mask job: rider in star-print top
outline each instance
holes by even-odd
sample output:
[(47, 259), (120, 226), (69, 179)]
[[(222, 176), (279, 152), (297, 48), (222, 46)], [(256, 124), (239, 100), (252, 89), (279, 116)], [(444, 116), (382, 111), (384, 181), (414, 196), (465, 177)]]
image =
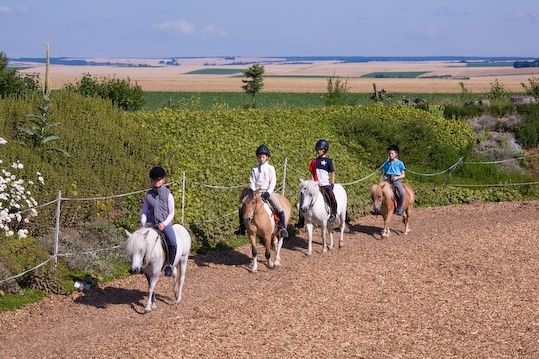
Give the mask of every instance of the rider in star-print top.
[(333, 189), (335, 181), (335, 170), (332, 161), (326, 154), (329, 149), (329, 143), (324, 138), (316, 142), (315, 148), (318, 157), (312, 160), (310, 167), (310, 171), (312, 179), (318, 182), (320, 189), (328, 200), (331, 208), (331, 213), (328, 221), (332, 222), (336, 219), (337, 205)]

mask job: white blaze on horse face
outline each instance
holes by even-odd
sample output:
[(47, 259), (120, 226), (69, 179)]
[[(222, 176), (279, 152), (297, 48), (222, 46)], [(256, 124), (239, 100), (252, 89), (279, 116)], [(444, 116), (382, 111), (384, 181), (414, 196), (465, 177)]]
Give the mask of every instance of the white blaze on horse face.
[(142, 266), (144, 257), (144, 253), (142, 248), (134, 252), (132, 256), (132, 265), (131, 267), (133, 271), (139, 271)]
[(302, 183), (301, 193), (300, 198), (301, 196), (301, 202), (300, 206), (302, 211), (304, 212), (308, 210), (312, 204), (314, 195), (314, 191), (312, 186), (311, 185), (310, 187), (308, 183)]

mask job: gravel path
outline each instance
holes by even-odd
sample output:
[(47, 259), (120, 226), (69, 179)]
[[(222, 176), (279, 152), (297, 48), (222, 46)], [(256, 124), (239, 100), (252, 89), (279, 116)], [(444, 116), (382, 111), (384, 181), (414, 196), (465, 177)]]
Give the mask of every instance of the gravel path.
[[(174, 307), (171, 279), (161, 277), (158, 286), (158, 309), (149, 315), (139, 315), (145, 300), (145, 281), (141, 275), (132, 276), (87, 293), (70, 296), (55, 296), (17, 311), (0, 314), (0, 358), (116, 357), (139, 358), (378, 358), (439, 358), (443, 357), (496, 358), (539, 358), (539, 201), (479, 204), (416, 209), (411, 222), (412, 233), (407, 236), (401, 235), (402, 223), (394, 220), (392, 237), (380, 241), (381, 217), (366, 217), (351, 226), (352, 232), (345, 235), (345, 247), (322, 255), (318, 231), (312, 257), (306, 257), (306, 233), (286, 242), (282, 255), (282, 267), (272, 271), (262, 264), (257, 275), (247, 272), (249, 248), (197, 257), (190, 261), (182, 303)], [(259, 259), (263, 260), (263, 251), (259, 250)]]

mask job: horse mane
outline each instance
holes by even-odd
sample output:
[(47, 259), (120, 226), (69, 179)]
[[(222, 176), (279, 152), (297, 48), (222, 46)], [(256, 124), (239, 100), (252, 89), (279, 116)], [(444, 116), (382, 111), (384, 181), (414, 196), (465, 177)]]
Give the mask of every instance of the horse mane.
[(394, 200), (394, 194), (392, 188), (392, 187), (389, 183), (384, 181), (381, 181), (377, 184), (373, 185), (372, 189), (371, 190), (374, 195), (382, 195), (388, 200)]
[(151, 255), (153, 251), (154, 247), (162, 247), (160, 246), (147, 246), (146, 238), (153, 232), (157, 233), (156, 231), (150, 228), (141, 228), (132, 233), (126, 245), (126, 250), (129, 256), (141, 250), (145, 252), (145, 257)]

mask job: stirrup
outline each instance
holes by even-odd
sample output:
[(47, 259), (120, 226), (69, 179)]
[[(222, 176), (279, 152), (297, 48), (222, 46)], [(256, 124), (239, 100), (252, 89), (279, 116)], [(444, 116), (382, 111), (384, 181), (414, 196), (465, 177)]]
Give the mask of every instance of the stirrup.
[(279, 237), (284, 238), (289, 236), (288, 232), (287, 232), (286, 228), (281, 228), (279, 231)]

